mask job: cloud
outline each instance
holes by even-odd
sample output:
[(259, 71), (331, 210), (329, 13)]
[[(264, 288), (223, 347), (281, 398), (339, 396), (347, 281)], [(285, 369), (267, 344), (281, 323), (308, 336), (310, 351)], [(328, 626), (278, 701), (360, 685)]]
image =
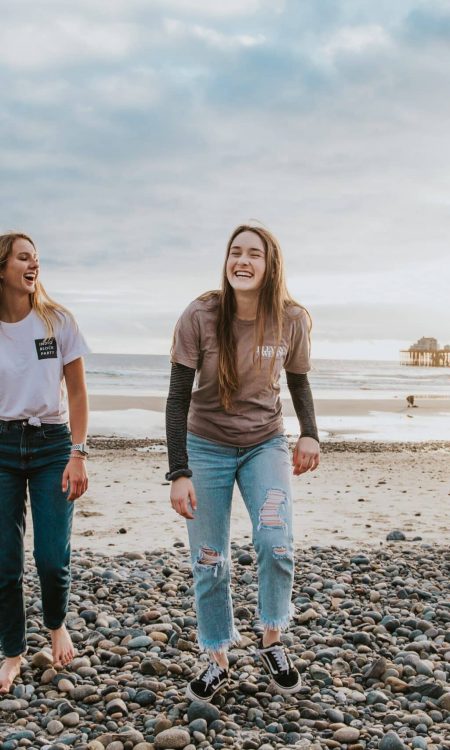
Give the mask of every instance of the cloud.
[(136, 36), (136, 30), (133, 24), (116, 22), (98, 23), (86, 20), (79, 16), (73, 14), (53, 17), (31, 19), (24, 22), (15, 21), (10, 24), (2, 24), (0, 31), (0, 62), (8, 68), (19, 70), (32, 70), (46, 68), (61, 64), (76, 65), (89, 59), (104, 61), (122, 59), (130, 51)]
[(379, 25), (369, 25), (367, 26), (353, 26), (340, 29), (331, 36), (323, 46), (321, 51), (328, 60), (332, 61), (337, 56), (341, 54), (350, 54), (354, 56), (360, 55), (369, 51), (376, 51), (390, 44), (390, 38), (384, 29)]
[(219, 49), (230, 49), (234, 47), (252, 47), (263, 44), (265, 40), (264, 35), (260, 34), (254, 35), (247, 33), (229, 35), (220, 32), (213, 28), (204, 26), (197, 24), (188, 24), (178, 19), (168, 18), (164, 20), (164, 28), (168, 35), (180, 39), (191, 37), (204, 42)]
[[(450, 229), (447, 168), (450, 148), (445, 125), (449, 116), (450, 50), (446, 44), (448, 14), (444, 3), (413, 0), (377, 3), (296, 1), (231, 3), (125, 0), (80, 0), (76, 7), (52, 2), (10, 4), (0, 31), (0, 85), (2, 89), (0, 140), (2, 226), (29, 231), (39, 244), (52, 286), (82, 312), (76, 296), (88, 295), (86, 327), (100, 340), (113, 317), (123, 337), (125, 323), (134, 331), (141, 322), (155, 340), (169, 339), (171, 322), (192, 296), (217, 284), (227, 236), (236, 223), (257, 217), (277, 233), (286, 254), (291, 289), (315, 310), (318, 331), (325, 340), (328, 323), (344, 337), (360, 336), (365, 324), (372, 327), (374, 296), (378, 298), (378, 327), (387, 332), (401, 295), (411, 313), (397, 316), (398, 334), (426, 315), (430, 327), (446, 318), (445, 267)], [(128, 307), (124, 326), (117, 324), (117, 309)], [(333, 301), (334, 317), (327, 308), (327, 295)], [(158, 300), (142, 307), (145, 298)], [(421, 307), (412, 304), (417, 293)]]

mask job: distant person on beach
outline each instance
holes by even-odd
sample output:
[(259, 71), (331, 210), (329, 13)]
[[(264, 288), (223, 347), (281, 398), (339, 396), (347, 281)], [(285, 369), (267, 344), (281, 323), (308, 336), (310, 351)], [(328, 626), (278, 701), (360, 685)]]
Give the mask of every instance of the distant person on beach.
[[(0, 669), (0, 693), (7, 693), (19, 671), (26, 649), (26, 628), (23, 592), (24, 543), (27, 487), (29, 492), (34, 531), (34, 556), (41, 584), (43, 620), (50, 632), (54, 664), (65, 665), (74, 657), (74, 647), (64, 623), (70, 589), (70, 539), (74, 500), (86, 491), (88, 480), (85, 462), (88, 409), (83, 358), (88, 349), (73, 317), (66, 309), (49, 298), (40, 282), (39, 256), (33, 242), (26, 234), (11, 233), (0, 235), (0, 564), (0, 646), (5, 658)], [(65, 394), (64, 380), (68, 396), (68, 414)]]
[(417, 405), (415, 405), (415, 399), (414, 395), (410, 395), (406, 397), (407, 403), (407, 408), (417, 408)]
[(318, 466), (320, 452), (313, 402), (307, 374), (310, 368), (310, 314), (287, 293), (281, 249), (273, 234), (259, 226), (241, 225), (232, 234), (227, 247), (221, 290), (204, 293), (189, 305), (176, 324), (171, 355), (172, 367), (166, 415), (169, 464), (170, 496), (172, 507), (187, 520), (193, 569), (199, 644), (210, 656), (210, 664), (187, 686), (187, 696), (192, 700), (209, 701), (228, 681), (228, 648), (240, 640), (234, 625), (230, 585), (230, 518), (233, 488), (237, 482), (252, 522), (259, 577), (258, 613), (264, 632), (257, 652), (278, 693), (296, 693), (301, 687), (300, 676), (279, 636), (288, 627), (292, 611), (291, 599), (294, 571), (292, 523), (291, 460), (282, 420), (279, 380), (283, 366), (302, 432), (293, 452), (293, 473), (297, 476)]

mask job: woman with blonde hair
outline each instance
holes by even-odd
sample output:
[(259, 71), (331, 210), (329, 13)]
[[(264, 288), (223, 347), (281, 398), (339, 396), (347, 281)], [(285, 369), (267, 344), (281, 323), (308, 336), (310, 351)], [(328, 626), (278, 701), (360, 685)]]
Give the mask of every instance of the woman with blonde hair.
[(291, 599), (294, 570), (289, 449), (284, 433), (278, 382), (282, 367), (286, 370), (287, 382), (302, 432), (293, 452), (293, 475), (316, 469), (319, 462), (319, 445), (312, 398), (308, 381), (310, 318), (306, 310), (292, 299), (286, 288), (281, 250), (275, 236), (260, 226), (241, 225), (233, 231), (227, 247), (221, 290), (202, 295), (188, 306), (176, 325), (172, 350), (172, 368), (166, 418), (171, 490), (171, 506), (187, 520), (193, 566), (199, 644), (211, 657), (208, 667), (186, 687), (189, 699), (208, 701), (228, 682), (228, 648), (240, 639), (234, 625), (230, 587), (230, 517), (233, 488), (237, 482), (251, 519), (259, 574), (258, 613), (263, 629), (258, 655), (277, 692), (288, 694), (297, 692), (301, 686), (300, 677), (280, 639), (282, 630), (288, 626), (292, 610)]
[(74, 500), (86, 491), (88, 481), (85, 461), (88, 409), (83, 358), (88, 349), (72, 315), (48, 296), (40, 282), (39, 255), (31, 238), (21, 233), (0, 234), (0, 569), (0, 646), (5, 657), (0, 670), (0, 693), (7, 693), (20, 670), (22, 657), (26, 651), (26, 629), (23, 593), (24, 538), (27, 488), (29, 493), (34, 533), (34, 556), (41, 584), (43, 619), (51, 634), (53, 662), (66, 665), (74, 656), (73, 644), (64, 623), (70, 588), (70, 539)]

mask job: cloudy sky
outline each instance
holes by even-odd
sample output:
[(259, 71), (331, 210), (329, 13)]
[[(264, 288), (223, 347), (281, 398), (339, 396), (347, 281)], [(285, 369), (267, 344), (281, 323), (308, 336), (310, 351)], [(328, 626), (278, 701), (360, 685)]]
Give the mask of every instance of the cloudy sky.
[(227, 236), (236, 224), (253, 218), (262, 222), (278, 235), (285, 253), (290, 291), (311, 310), (314, 322), (313, 355), (396, 359), (398, 349), (426, 334), (450, 344), (449, 288), (450, 188), (450, 3), (439, 0), (242, 0), (76, 0), (18, 1), (3, 8), (0, 32), (0, 230), (19, 229), (33, 235), (42, 255), (42, 278), (49, 292), (73, 309), (94, 351), (166, 353), (176, 316), (195, 295), (218, 284)]

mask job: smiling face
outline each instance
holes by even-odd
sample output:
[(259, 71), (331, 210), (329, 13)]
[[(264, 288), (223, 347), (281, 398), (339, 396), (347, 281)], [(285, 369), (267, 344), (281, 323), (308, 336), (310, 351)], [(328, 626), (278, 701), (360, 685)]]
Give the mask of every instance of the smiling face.
[(230, 248), (226, 264), (226, 274), (228, 281), (235, 292), (257, 292), (261, 288), (264, 278), (266, 267), (266, 250), (262, 239), (254, 232), (247, 230), (237, 235), (233, 240)]
[(0, 279), (4, 293), (21, 295), (26, 294), (33, 294), (36, 290), (36, 286), (39, 270), (39, 262), (37, 252), (32, 243), (25, 239), (19, 238), (14, 241), (11, 252), (1, 273)]

